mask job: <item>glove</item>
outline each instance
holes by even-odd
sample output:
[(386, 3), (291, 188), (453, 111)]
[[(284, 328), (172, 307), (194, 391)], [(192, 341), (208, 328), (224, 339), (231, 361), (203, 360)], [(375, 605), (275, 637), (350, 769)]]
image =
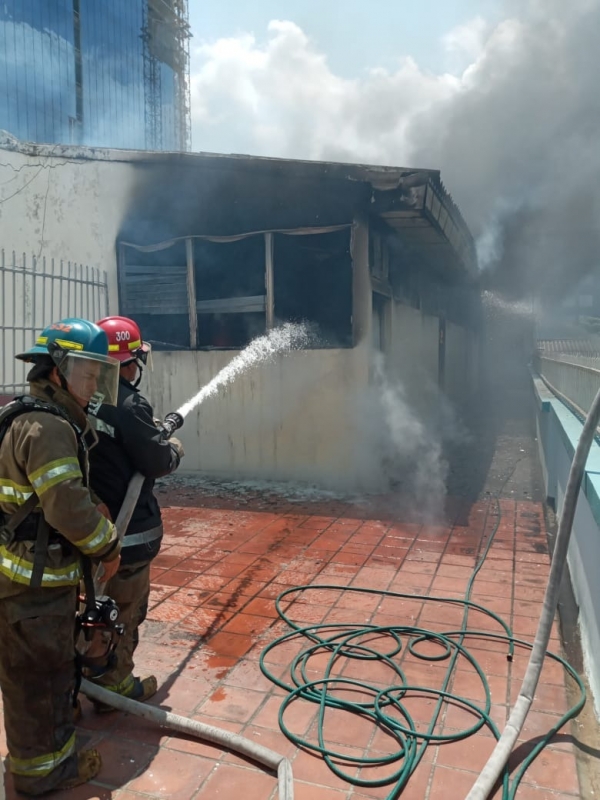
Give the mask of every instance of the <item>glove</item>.
[(180, 440), (175, 437), (171, 437), (169, 440), (169, 444), (171, 445), (180, 460), (185, 454), (185, 452), (182, 444)]
[(96, 581), (104, 583), (108, 582), (118, 571), (121, 558), (119, 554), (117, 557), (109, 561), (101, 561), (97, 568), (95, 576)]

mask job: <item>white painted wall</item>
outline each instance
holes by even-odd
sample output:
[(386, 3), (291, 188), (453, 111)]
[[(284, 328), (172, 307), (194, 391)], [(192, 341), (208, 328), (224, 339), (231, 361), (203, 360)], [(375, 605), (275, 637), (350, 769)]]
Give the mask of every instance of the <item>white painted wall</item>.
[(469, 330), (453, 323), (447, 321), (446, 331), (445, 391), (452, 402), (459, 404), (467, 399), (477, 391), (478, 380), (479, 342), (477, 337)]
[(31, 254), (80, 263), (107, 271), (109, 277), (110, 307), (116, 310), (117, 302), (116, 259), (116, 239), (135, 185), (134, 165), (125, 161), (103, 160), (96, 161), (40, 156), (31, 156), (1, 149), (0, 182), (0, 247), (10, 252)]
[(439, 325), (438, 318), (423, 313), (418, 309), (393, 301), (391, 307), (391, 338), (388, 355), (389, 370), (392, 378), (401, 382), (409, 398), (418, 408), (420, 401), (424, 394), (430, 395), (438, 384), (438, 339)]
[[(352, 350), (328, 350), (297, 353), (246, 374), (191, 416), (181, 434), (186, 450), (185, 469), (221, 476), (309, 481), (327, 486), (357, 488), (373, 472), (361, 465), (365, 462), (361, 428), (361, 394), (368, 387), (368, 361), (366, 345)], [(3, 150), (0, 176), (0, 213), (0, 247), (17, 252), (38, 253), (41, 257), (70, 260), (96, 267), (108, 273), (110, 313), (118, 313), (117, 288), (116, 239), (137, 178), (132, 164), (113, 160), (75, 161), (65, 158), (30, 156)], [(160, 415), (178, 407), (216, 374), (236, 353), (215, 351), (154, 353), (154, 371), (146, 376), (145, 389)], [(370, 283), (368, 273), (368, 229), (360, 222), (354, 231), (354, 289), (358, 300), (354, 316), (355, 334), (363, 342), (370, 336)]]
[[(359, 346), (349, 350), (320, 350), (294, 354), (271, 365), (254, 370), (211, 401), (187, 422), (181, 435), (186, 449), (185, 469), (223, 476), (299, 480), (349, 489), (364, 488), (374, 476), (381, 475), (373, 442), (378, 440), (377, 422), (371, 413), (369, 364), (372, 326), (372, 295), (368, 264), (368, 224), (359, 219), (353, 231), (354, 334)], [(86, 264), (107, 272), (109, 289), (109, 313), (118, 313), (116, 239), (142, 167), (134, 162), (114, 160), (131, 154), (99, 152), (97, 160), (77, 160), (77, 148), (70, 148), (63, 157), (29, 155), (3, 150), (0, 169), (0, 248)], [(438, 355), (438, 319), (393, 302), (389, 312), (389, 362), (395, 376), (400, 377), (419, 408), (425, 385), (437, 385)], [(233, 352), (155, 353), (154, 372), (147, 376), (145, 389), (161, 414), (174, 410), (214, 376), (234, 356)]]
[[(234, 383), (222, 389), (189, 415), (179, 434), (187, 453), (182, 467), (187, 471), (198, 471), (218, 476), (306, 481), (330, 488), (355, 488), (367, 485), (370, 475), (369, 463), (364, 454), (363, 426), (361, 422), (361, 400), (368, 381), (368, 361), (366, 348), (295, 352), (264, 365), (260, 365), (237, 377)], [(179, 407), (217, 374), (237, 353), (212, 350), (208, 352), (155, 353), (149, 398), (160, 415)]]

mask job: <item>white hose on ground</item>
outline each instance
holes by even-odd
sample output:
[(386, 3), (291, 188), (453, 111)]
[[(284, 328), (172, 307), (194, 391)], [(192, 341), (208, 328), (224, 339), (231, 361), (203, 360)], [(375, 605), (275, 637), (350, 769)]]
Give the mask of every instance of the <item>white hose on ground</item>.
[(465, 800), (487, 800), (507, 763), (533, 701), (540, 676), (558, 603), (560, 587), (566, 559), (579, 492), (588, 456), (600, 419), (600, 389), (589, 410), (572, 462), (566, 488), (542, 612), (520, 693), (503, 732), (481, 773), (467, 796)]
[[(187, 734), (199, 739), (223, 746), (229, 750), (245, 756), (278, 773), (279, 800), (293, 800), (293, 777), (291, 763), (288, 759), (261, 745), (239, 735), (171, 713), (157, 707), (143, 704), (109, 691), (98, 685), (84, 679), (81, 685), (81, 691), (90, 698), (110, 705), (115, 708), (149, 720), (169, 729)], [(126, 494), (115, 523), (119, 540), (123, 539), (136, 504), (144, 481), (144, 476), (136, 472), (130, 480)], [(100, 594), (103, 587), (97, 586)]]
[(81, 685), (81, 691), (90, 698), (110, 705), (117, 709), (146, 719), (159, 725), (223, 747), (228, 750), (247, 757), (253, 761), (269, 769), (277, 772), (278, 780), (279, 800), (293, 800), (293, 777), (291, 763), (287, 758), (259, 744), (239, 735), (166, 711), (158, 707), (141, 703), (114, 693), (84, 679)]

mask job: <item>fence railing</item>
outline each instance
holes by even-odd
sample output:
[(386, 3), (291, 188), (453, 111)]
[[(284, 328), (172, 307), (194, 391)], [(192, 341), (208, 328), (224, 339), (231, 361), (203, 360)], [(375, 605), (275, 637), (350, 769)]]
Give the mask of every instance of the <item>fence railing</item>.
[(12, 395), (25, 390), (27, 366), (14, 359), (15, 354), (29, 348), (34, 342), (36, 335), (49, 323), (68, 317), (80, 317), (94, 321), (108, 314), (108, 287), (107, 274), (95, 268), (69, 261), (41, 258), (0, 250), (0, 395)]
[(581, 356), (561, 354), (553, 354), (552, 356), (538, 355), (536, 359), (536, 369), (551, 389), (562, 399), (573, 406), (575, 411), (583, 415), (587, 414), (594, 398), (600, 387), (600, 358), (589, 356)]

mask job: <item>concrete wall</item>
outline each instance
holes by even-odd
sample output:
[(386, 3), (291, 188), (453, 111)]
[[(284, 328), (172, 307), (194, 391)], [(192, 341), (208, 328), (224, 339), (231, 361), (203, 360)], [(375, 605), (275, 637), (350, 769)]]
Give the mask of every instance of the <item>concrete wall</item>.
[(104, 160), (96, 161), (30, 156), (15, 152), (2, 150), (2, 165), (0, 169), (0, 248), (16, 252), (75, 262), (107, 271), (109, 276), (110, 308), (117, 309), (116, 255), (116, 239), (136, 182), (134, 165), (125, 162)]
[[(439, 362), (439, 319), (404, 304), (392, 302), (391, 309), (391, 339), (387, 349), (390, 375), (404, 384), (408, 394), (416, 403), (422, 394), (434, 392), (438, 386)], [(458, 325), (446, 322), (445, 392), (451, 402), (459, 406), (469, 399), (469, 395), (477, 391), (478, 379), (479, 342), (476, 334)]]
[(413, 388), (416, 393), (425, 385), (438, 384), (438, 318), (427, 315), (412, 307), (393, 301), (390, 309), (392, 310), (391, 339), (388, 352), (391, 375), (406, 384), (407, 389)]
[(477, 392), (479, 377), (479, 340), (476, 334), (469, 330), (453, 323), (447, 322), (446, 329), (445, 391), (451, 401), (459, 405)]
[[(586, 472), (579, 495), (568, 554), (568, 563), (573, 590), (579, 611), (579, 623), (586, 671), (593, 694), (596, 714), (600, 717), (600, 623), (600, 583), (598, 579), (598, 565), (600, 561), (600, 446), (594, 441), (586, 466)], [(555, 504), (557, 515), (561, 514), (571, 462), (583, 425), (547, 388), (540, 378), (534, 378), (534, 385), (539, 451), (542, 464), (546, 493)]]
[[(367, 386), (368, 357), (365, 347), (349, 350), (302, 351), (279, 357), (274, 363), (259, 365), (239, 375), (231, 385), (222, 389), (189, 415), (180, 434), (186, 450), (185, 470), (236, 478), (259, 478), (306, 481), (332, 488), (356, 488), (368, 484), (370, 469), (364, 457), (364, 431), (361, 421), (362, 388)], [(180, 406), (216, 375), (237, 354), (213, 350), (209, 352), (156, 353), (149, 397), (161, 415)]]

